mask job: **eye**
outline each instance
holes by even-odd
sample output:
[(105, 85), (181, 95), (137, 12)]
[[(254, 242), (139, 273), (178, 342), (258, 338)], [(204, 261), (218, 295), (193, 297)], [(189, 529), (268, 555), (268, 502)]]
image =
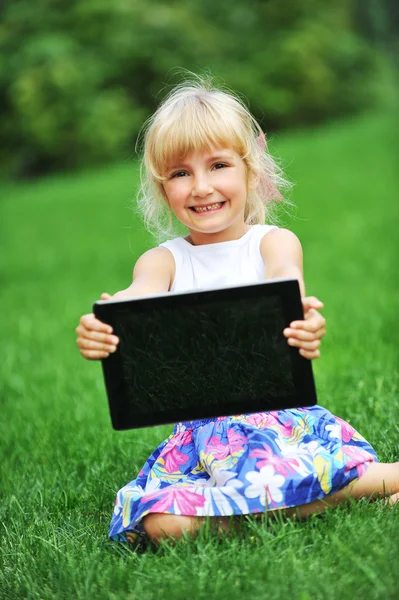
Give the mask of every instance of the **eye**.
[(170, 179), (183, 177), (189, 174), (185, 171), (177, 171), (171, 174)]
[(219, 163), (215, 163), (213, 166), (214, 169), (217, 170), (227, 167), (229, 166), (225, 163), (223, 163), (217, 162)]

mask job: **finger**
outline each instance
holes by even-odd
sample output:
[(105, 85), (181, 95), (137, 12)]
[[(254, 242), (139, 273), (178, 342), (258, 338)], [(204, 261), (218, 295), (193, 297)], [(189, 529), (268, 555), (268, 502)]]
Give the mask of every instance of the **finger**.
[(102, 293), (100, 297), (101, 300), (107, 300), (111, 299), (112, 296), (110, 294), (106, 293)]
[(289, 328), (294, 332), (305, 331), (310, 332), (313, 336), (317, 332), (321, 330), (325, 330), (324, 323), (317, 322), (311, 321), (302, 321), (300, 322), (296, 322), (295, 324), (291, 323)]
[(300, 348), (306, 350), (310, 350), (312, 351), (318, 349), (320, 345), (320, 340), (318, 339), (312, 341), (308, 341), (298, 340), (294, 338), (289, 338), (287, 343), (291, 346)]
[(75, 331), (78, 337), (90, 339), (96, 339), (97, 341), (101, 341), (114, 344), (115, 343), (119, 343), (119, 337), (112, 335), (109, 331), (105, 332), (102, 332), (84, 327), (83, 325), (79, 325)]
[(80, 320), (80, 324), (86, 329), (94, 331), (102, 331), (106, 333), (112, 333), (113, 330), (111, 326), (95, 318), (94, 314), (88, 314), (83, 316), (82, 316)]
[(304, 320), (300, 321), (294, 321), (290, 323), (289, 328), (296, 329), (300, 329), (308, 331), (314, 332), (320, 329), (324, 328), (326, 321), (318, 312), (314, 315), (308, 316)]
[(116, 351), (116, 345), (109, 345), (105, 343), (101, 343), (90, 339), (84, 338), (79, 338), (75, 341), (81, 350), (91, 350), (95, 351), (112, 353)]
[(119, 339), (117, 336), (95, 331), (81, 329), (78, 327), (77, 329), (78, 337), (103, 343), (109, 345), (116, 345), (119, 343)]
[(305, 358), (312, 360), (312, 359), (316, 359), (320, 357), (320, 352), (319, 350), (309, 351), (303, 349), (299, 349), (299, 354)]
[(106, 358), (109, 356), (109, 353), (104, 351), (84, 350), (86, 351), (81, 352), (82, 356), (87, 359), (90, 360), (96, 360)]
[(305, 316), (305, 320), (309, 320), (312, 319), (320, 321), (325, 322), (325, 319), (321, 313), (317, 310), (313, 308), (310, 308), (308, 312), (307, 312)]
[(297, 328), (297, 329), (286, 328), (282, 333), (288, 338), (295, 338), (299, 340), (310, 341), (317, 339), (321, 339), (326, 333), (325, 328), (321, 328), (313, 332)]
[(305, 309), (314, 308), (319, 309), (324, 307), (324, 305), (322, 301), (321, 301), (317, 298), (313, 296), (308, 296), (310, 297), (306, 297), (302, 298), (302, 304)]

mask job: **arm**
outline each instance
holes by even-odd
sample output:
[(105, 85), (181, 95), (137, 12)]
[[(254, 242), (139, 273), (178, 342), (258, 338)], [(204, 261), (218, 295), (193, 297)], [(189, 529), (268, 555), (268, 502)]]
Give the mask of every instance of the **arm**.
[[(136, 263), (133, 273), (133, 282), (129, 287), (111, 296), (107, 294), (102, 294), (101, 299), (106, 300), (111, 298), (118, 299), (137, 297), (168, 292), (174, 279), (175, 265), (173, 256), (170, 251), (165, 248), (154, 248), (141, 256)], [(92, 360), (106, 358), (111, 353), (116, 351), (116, 347), (119, 342), (117, 336), (113, 335), (111, 327), (95, 318), (94, 314), (88, 314), (81, 317), (80, 322), (76, 330), (78, 336), (76, 342), (83, 357)]]
[(321, 339), (325, 334), (325, 320), (317, 309), (323, 308), (323, 303), (314, 297), (305, 297), (305, 286), (303, 278), (303, 258), (301, 245), (295, 234), (285, 229), (277, 229), (271, 231), (262, 238), (260, 246), (261, 254), (265, 264), (265, 278), (270, 279), (282, 277), (289, 277), (298, 279), (304, 311), (305, 320), (292, 322), (288, 328), (284, 329), (283, 333), (291, 346), (298, 347), (300, 354), (306, 358), (311, 359), (318, 358), (320, 354), (319, 348)]
[(305, 294), (305, 287), (303, 279), (303, 259), (302, 248), (298, 238), (290, 231), (286, 229), (276, 229), (271, 231), (262, 238), (260, 246), (261, 254), (265, 264), (265, 278), (270, 279), (284, 277), (290, 277), (298, 279), (301, 294), (302, 298)]
[(143, 254), (137, 261), (133, 271), (133, 283), (127, 288), (114, 294), (113, 299), (119, 299), (144, 296), (168, 292), (173, 282), (175, 271), (175, 265), (173, 256), (171, 252), (165, 248), (160, 247), (152, 249)]

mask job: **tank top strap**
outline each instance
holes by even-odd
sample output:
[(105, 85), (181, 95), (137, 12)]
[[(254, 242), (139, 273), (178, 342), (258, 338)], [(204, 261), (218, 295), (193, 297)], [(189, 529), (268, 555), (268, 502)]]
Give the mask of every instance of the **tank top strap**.
[(183, 264), (185, 247), (186, 246), (185, 242), (182, 237), (172, 239), (160, 244), (160, 247), (163, 247), (167, 249), (172, 253), (175, 263), (176, 272), (181, 269)]
[(277, 228), (277, 226), (262, 224), (259, 224), (252, 226), (251, 230), (250, 245), (250, 251), (252, 260), (257, 260), (260, 255), (260, 244), (263, 237), (272, 230)]

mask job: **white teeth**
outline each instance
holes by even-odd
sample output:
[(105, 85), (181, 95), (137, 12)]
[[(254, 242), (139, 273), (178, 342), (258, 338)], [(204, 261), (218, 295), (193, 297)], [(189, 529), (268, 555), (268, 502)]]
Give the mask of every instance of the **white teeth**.
[(221, 207), (223, 203), (219, 202), (212, 205), (209, 205), (205, 207), (191, 207), (197, 212), (205, 212), (211, 210), (215, 210)]

